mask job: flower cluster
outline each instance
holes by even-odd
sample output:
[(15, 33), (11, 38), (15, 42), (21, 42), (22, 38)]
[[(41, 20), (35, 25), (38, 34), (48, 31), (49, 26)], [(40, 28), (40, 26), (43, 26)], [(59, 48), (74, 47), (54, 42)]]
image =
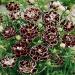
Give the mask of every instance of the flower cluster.
[[(21, 18), (22, 22), (23, 20), (25, 24), (23, 25), (17, 26), (20, 28), (16, 28), (18, 29), (18, 33), (17, 31), (15, 26), (14, 28), (14, 25), (4, 27), (3, 31), (1, 33), (4, 38), (4, 40), (6, 40), (8, 39), (8, 42), (10, 38), (11, 40), (13, 36), (18, 40), (13, 44), (10, 46), (13, 53), (14, 57), (6, 57), (1, 60), (1, 63), (3, 67), (8, 67), (6, 66), (13, 67), (16, 62), (15, 59), (18, 58), (22, 57), (23, 56), (27, 57), (27, 56), (31, 58), (27, 60), (25, 60), (19, 61), (18, 71), (22, 73), (32, 73), (34, 72), (36, 68), (37, 62), (46, 60), (50, 59), (54, 60), (57, 65), (62, 65), (64, 62), (62, 57), (60, 56), (56, 56), (52, 55), (52, 52), (49, 52), (49, 48), (51, 48), (51, 49), (56, 46), (56, 45), (60, 43), (60, 36), (58, 30), (57, 26), (58, 27), (59, 25), (58, 24), (60, 23), (60, 27), (63, 27), (65, 31), (69, 32), (74, 29), (74, 25), (72, 21), (68, 20), (64, 20), (61, 24), (61, 22), (59, 22), (59, 20), (61, 21), (62, 17), (61, 20), (59, 17), (61, 16), (56, 12), (58, 11), (52, 10), (57, 8), (62, 4), (58, 3), (56, 6), (56, 3), (52, 2), (51, 1), (50, 8), (54, 8), (53, 9), (49, 11), (45, 12), (42, 13), (40, 9), (41, 8), (31, 7), (26, 8), (24, 12), (22, 12), (21, 13), (20, 8), (19, 4), (18, 4), (14, 2), (11, 2), (6, 5), (7, 10), (9, 10), (9, 15), (12, 20), (13, 21), (17, 19)], [(75, 46), (75, 35), (65, 34), (67, 35), (64, 35), (62, 39), (62, 43), (64, 43), (66, 47), (71, 46)], [(43, 44), (38, 44), (34, 46), (33, 45), (29, 45), (31, 44), (35, 41), (34, 39), (38, 38), (38, 36), (42, 38), (43, 42)], [(37, 24), (40, 24), (38, 23), (39, 21), (37, 20), (41, 20), (42, 21), (44, 26), (44, 30), (41, 32), (40, 32), (39, 28), (40, 29)], [(19, 36), (16, 36), (17, 35)]]

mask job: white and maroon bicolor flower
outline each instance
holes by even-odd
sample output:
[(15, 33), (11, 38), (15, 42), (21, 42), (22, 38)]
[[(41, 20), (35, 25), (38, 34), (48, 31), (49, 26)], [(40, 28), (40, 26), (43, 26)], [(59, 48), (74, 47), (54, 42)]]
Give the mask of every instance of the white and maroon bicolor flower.
[(8, 66), (9, 67), (13, 67), (15, 65), (16, 59), (14, 56), (12, 57), (4, 57), (1, 61), (1, 63), (2, 67), (6, 68)]
[(58, 1), (51, 1), (49, 5), (51, 7), (49, 8), (57, 9), (60, 5), (61, 7), (61, 3)]
[(19, 67), (19, 72), (24, 73), (33, 73), (35, 69), (36, 65), (36, 63), (34, 61), (30, 60), (22, 60), (21, 62), (20, 60)]
[(6, 6), (7, 10), (12, 11), (16, 11), (20, 10), (19, 5), (19, 4), (12, 2), (8, 3)]
[(62, 24), (65, 31), (70, 31), (74, 29), (74, 25), (72, 21), (66, 20), (68, 21), (64, 20), (61, 24)]
[(64, 35), (62, 39), (62, 42), (66, 45), (64, 46), (71, 47), (75, 46), (75, 35), (70, 35), (72, 34), (68, 35)]
[(24, 19), (27, 21), (37, 21), (40, 17), (41, 13), (39, 9), (38, 8), (30, 7), (31, 8), (27, 8), (24, 13)]
[(30, 41), (34, 38), (38, 36), (38, 30), (37, 26), (36, 26), (33, 24), (28, 24), (30, 25), (22, 26), (20, 29), (20, 33), (24, 39), (28, 42)]
[(4, 37), (5, 38), (10, 38), (14, 36), (15, 36), (16, 33), (14, 28), (12, 27), (7, 26), (2, 33), (2, 34)]
[(50, 56), (48, 50), (45, 46), (41, 45), (37, 45), (39, 46), (36, 46), (32, 48), (31, 47), (30, 53), (29, 53), (31, 58), (35, 61), (44, 60), (49, 59)]
[(58, 42), (58, 35), (57, 28), (55, 26), (51, 26), (49, 25), (47, 26), (46, 27), (46, 28), (44, 32), (43, 37), (44, 41), (51, 47), (55, 46)]
[[(65, 6), (63, 6), (63, 4), (61, 4), (61, 2), (58, 1), (51, 1), (49, 5), (51, 10), (51, 8), (57, 11), (59, 14), (61, 12), (67, 10), (65, 9)], [(59, 12), (58, 11), (59, 11)]]
[(55, 11), (52, 11), (44, 13), (43, 18), (43, 19), (46, 25), (47, 24), (51, 22), (55, 22), (54, 23), (58, 21), (59, 19), (59, 13), (58, 15)]
[(14, 54), (18, 57), (22, 56), (23, 55), (27, 56), (26, 55), (28, 54), (28, 50), (27, 43), (23, 41), (21, 41), (19, 42), (14, 45), (13, 44), (12, 50)]

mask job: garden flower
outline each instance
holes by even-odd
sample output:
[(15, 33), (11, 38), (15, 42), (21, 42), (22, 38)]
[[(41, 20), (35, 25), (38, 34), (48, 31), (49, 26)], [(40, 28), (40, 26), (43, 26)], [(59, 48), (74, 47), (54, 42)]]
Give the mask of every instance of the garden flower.
[(12, 11), (16, 11), (20, 10), (19, 6), (20, 5), (14, 2), (11, 2), (6, 5), (7, 10)]
[(52, 11), (44, 13), (43, 18), (43, 19), (46, 24), (52, 22), (57, 22), (59, 19), (59, 13), (58, 15), (55, 11)]
[(25, 57), (28, 53), (27, 43), (23, 42), (25, 41), (21, 41), (13, 45), (12, 50), (14, 54), (18, 57), (23, 56), (21, 55), (25, 55)]
[(20, 29), (20, 33), (21, 35), (27, 42), (32, 40), (33, 39), (38, 36), (38, 30), (37, 26), (36, 26), (33, 24), (29, 24), (25, 26), (22, 26)]
[(29, 61), (25, 60), (21, 60), (23, 61), (20, 61), (19, 66), (19, 72), (24, 73), (33, 73), (34, 69), (35, 71), (36, 63), (35, 62), (30, 60), (31, 61), (27, 60)]
[(2, 35), (5, 37), (3, 38), (7, 38), (7, 39), (12, 37), (15, 36), (16, 32), (14, 28), (12, 27), (7, 27), (3, 30)]
[(30, 51), (30, 57), (35, 61), (39, 61), (49, 59), (50, 56), (47, 48), (46, 47), (42, 45), (40, 45), (33, 47)]
[(64, 35), (62, 41), (65, 45), (67, 47), (71, 47), (75, 46), (75, 35), (69, 34), (71, 35)]
[(15, 65), (16, 59), (14, 56), (12, 57), (6, 57), (1, 60), (1, 64), (5, 69), (8, 65), (8, 67), (13, 67)]
[(40, 18), (41, 12), (38, 8), (32, 7), (28, 8), (27, 8), (24, 13), (24, 19), (30, 22), (31, 21), (36, 21)]
[(74, 25), (72, 21), (66, 20), (64, 20), (62, 24), (65, 31), (70, 31), (74, 29)]

